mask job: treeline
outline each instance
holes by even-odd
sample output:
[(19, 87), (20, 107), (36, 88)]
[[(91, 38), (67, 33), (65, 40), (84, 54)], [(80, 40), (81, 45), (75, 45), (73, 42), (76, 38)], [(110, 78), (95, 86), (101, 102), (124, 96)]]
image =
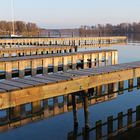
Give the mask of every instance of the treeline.
[[(33, 23), (29, 22), (28, 23), (21, 21), (15, 21), (14, 24), (14, 29), (15, 27), (14, 31), (16, 35), (31, 36), (38, 36), (41, 29), (35, 24), (37, 23)], [(4, 36), (8, 36), (12, 34), (13, 34), (13, 22), (9, 21), (0, 21), (0, 35)]]
[(103, 36), (118, 35), (124, 35), (135, 34), (139, 34), (140, 32), (140, 23), (120, 23), (122, 24), (114, 25), (109, 24), (103, 25), (99, 24), (96, 26), (81, 26), (79, 29), (79, 36)]

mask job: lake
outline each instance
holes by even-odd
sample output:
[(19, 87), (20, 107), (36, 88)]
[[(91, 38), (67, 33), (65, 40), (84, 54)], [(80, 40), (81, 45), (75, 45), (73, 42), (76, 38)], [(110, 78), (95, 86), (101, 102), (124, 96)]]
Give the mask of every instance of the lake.
[[(72, 111), (70, 111), (50, 118), (37, 121), (28, 124), (8, 131), (2, 132), (0, 134), (0, 140), (51, 140), (67, 140), (68, 138), (68, 133), (69, 133), (74, 130), (73, 129), (73, 115)], [(133, 91), (129, 92), (128, 90), (125, 90), (123, 94), (117, 94), (117, 95), (114, 99), (103, 102), (89, 106), (90, 120), (90, 127), (94, 127), (96, 121), (101, 120), (104, 122), (108, 119), (106, 118), (111, 115), (116, 116), (119, 112), (123, 112), (126, 113), (129, 108), (134, 108), (135, 110), (136, 106), (140, 105), (140, 93), (139, 95), (140, 90), (134, 87)], [(95, 48), (87, 47), (86, 50), (105, 49), (117, 49), (118, 51), (119, 63), (123, 63), (136, 61), (140, 61), (140, 54), (139, 56), (140, 48), (140, 40), (138, 39), (134, 41), (130, 41), (125, 45), (114, 45), (111, 47)], [(79, 121), (78, 132), (81, 132), (83, 127), (84, 127), (84, 115), (83, 108), (78, 109), (78, 119)], [(92, 134), (91, 132), (89, 140), (90, 139), (94, 139), (94, 133)], [(78, 136), (80, 137), (77, 137), (77, 140), (83, 140), (82, 136)], [(127, 82), (125, 81), (124, 87), (127, 87)], [(79, 51), (83, 51), (86, 49), (80, 48)], [(136, 82), (134, 82), (134, 85), (136, 85)]]

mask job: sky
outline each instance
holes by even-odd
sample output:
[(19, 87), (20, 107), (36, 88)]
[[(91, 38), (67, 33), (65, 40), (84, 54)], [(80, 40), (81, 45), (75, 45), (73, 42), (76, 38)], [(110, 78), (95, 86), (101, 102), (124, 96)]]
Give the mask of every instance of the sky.
[[(20, 20), (28, 22), (33, 22), (37, 23), (40, 27), (51, 28), (76, 28), (81, 26), (82, 25), (93, 25), (110, 23), (113, 24), (117, 24), (123, 22), (140, 22), (140, 0), (13, 0), (14, 1), (14, 19), (16, 20)], [(12, 19), (11, 0), (0, 0), (0, 20), (10, 20)]]

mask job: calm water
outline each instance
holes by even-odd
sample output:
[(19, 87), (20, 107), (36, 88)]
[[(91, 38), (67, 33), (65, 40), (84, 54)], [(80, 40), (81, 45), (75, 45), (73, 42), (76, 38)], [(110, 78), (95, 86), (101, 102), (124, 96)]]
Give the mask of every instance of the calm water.
[[(28, 124), (19, 128), (14, 129), (0, 134), (0, 140), (67, 140), (67, 136), (69, 132), (73, 131), (73, 116), (72, 112), (70, 112), (60, 115), (44, 120)], [(97, 104), (89, 107), (90, 117), (90, 126), (93, 127), (96, 121), (102, 119), (100, 120), (106, 121), (106, 119), (109, 115), (113, 115), (116, 116), (118, 112), (122, 111), (126, 113), (127, 109), (130, 108), (134, 108), (134, 110), (137, 105), (140, 105), (140, 93), (139, 95), (140, 90), (134, 89), (132, 92), (124, 91), (124, 94), (120, 95), (118, 95), (115, 99), (110, 101)], [(109, 47), (109, 49), (117, 49), (119, 52), (119, 63), (129, 62), (136, 61), (140, 61), (140, 55), (139, 57), (140, 47), (140, 42), (136, 41), (138, 42), (133, 43), (131, 42), (124, 46), (117, 46)], [(83, 126), (84, 126), (84, 116), (83, 109), (78, 110), (79, 128), (79, 132), (81, 131)], [(78, 140), (82, 139), (79, 136)], [(106, 50), (107, 47), (102, 48)], [(127, 85), (126, 81), (125, 83), (125, 87)], [(91, 48), (87, 48), (88, 50)], [(99, 48), (97, 49), (102, 49), (100, 48)]]

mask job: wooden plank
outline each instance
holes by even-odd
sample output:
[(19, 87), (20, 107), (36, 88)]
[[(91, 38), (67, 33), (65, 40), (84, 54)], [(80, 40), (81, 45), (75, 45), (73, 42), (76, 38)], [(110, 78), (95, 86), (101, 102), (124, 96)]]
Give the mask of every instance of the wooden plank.
[(0, 89), (2, 89), (8, 91), (9, 91), (17, 90), (22, 89), (14, 86), (12, 86), (0, 83)]
[(8, 92), (6, 90), (2, 89), (0, 89), (0, 93)]
[(55, 83), (59, 81), (61, 79), (52, 78), (48, 77), (44, 75), (45, 76), (37, 75), (34, 77), (47, 80), (51, 81)]
[(35, 86), (44, 85), (42, 83), (34, 81), (29, 81), (28, 79), (24, 78), (20, 78), (18, 79), (14, 79), (14, 81), (21, 83), (27, 84)]
[(50, 80), (47, 80), (43, 79), (43, 75), (41, 79), (41, 75), (40, 78), (36, 77), (30, 77), (25, 79), (29, 79), (27, 80), (32, 81), (43, 83), (45, 84), (52, 83), (54, 82)]
[(15, 86), (15, 87), (24, 88), (31, 87), (31, 85), (22, 83), (16, 82), (12, 80), (4, 80), (0, 82), (1, 83), (8, 85)]
[(65, 76), (51, 74), (46, 74), (48, 75), (44, 75), (51, 78), (54, 78), (62, 80), (68, 80), (70, 78), (66, 77), (63, 77)]
[(61, 73), (54, 73), (53, 75), (64, 77), (68, 78), (69, 79), (73, 78), (71, 77), (73, 76), (64, 75), (63, 72)]

